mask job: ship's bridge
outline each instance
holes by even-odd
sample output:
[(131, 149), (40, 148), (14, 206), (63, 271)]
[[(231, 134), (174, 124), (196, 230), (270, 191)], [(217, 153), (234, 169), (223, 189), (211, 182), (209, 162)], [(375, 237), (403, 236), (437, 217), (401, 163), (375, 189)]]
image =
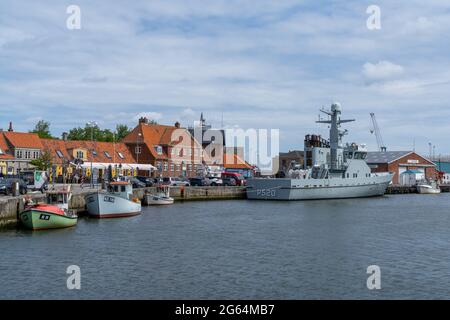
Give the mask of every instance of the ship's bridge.
[(359, 145), (355, 143), (351, 143), (353, 144), (347, 144), (347, 145), (344, 151), (344, 156), (346, 159), (350, 159), (365, 160), (367, 156), (367, 150), (366, 145), (363, 144)]

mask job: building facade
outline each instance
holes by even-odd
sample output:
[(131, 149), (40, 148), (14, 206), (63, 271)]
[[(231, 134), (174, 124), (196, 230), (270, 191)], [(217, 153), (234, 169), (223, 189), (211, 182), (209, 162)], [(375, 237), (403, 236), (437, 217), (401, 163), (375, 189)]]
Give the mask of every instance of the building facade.
[(124, 138), (123, 142), (134, 157), (138, 165), (143, 164), (149, 164), (157, 168), (151, 175), (155, 177), (196, 177), (198, 173), (203, 171), (203, 150), (202, 145), (197, 142), (187, 129), (183, 128), (178, 122), (173, 126), (162, 125), (151, 123), (145, 118), (141, 118), (137, 127), (134, 128), (131, 133)]
[(14, 132), (12, 129), (12, 125), (10, 125), (10, 130), (0, 132), (0, 170), (2, 174), (15, 175), (22, 171), (32, 169), (31, 161), (37, 159), (41, 156), (43, 147), (38, 135), (33, 133), (28, 133)]
[(425, 179), (437, 180), (439, 176), (435, 163), (413, 151), (389, 151), (385, 152), (368, 152), (366, 160), (367, 164), (371, 167), (372, 172), (390, 172), (394, 173), (393, 180), (393, 184), (400, 184), (402, 180), (401, 177), (402, 173), (415, 172), (418, 180), (422, 177)]
[[(113, 178), (120, 175), (127, 176), (137, 175), (139, 168), (135, 159), (129, 151), (128, 147), (123, 143), (102, 142), (90, 141), (80, 141), (49, 139), (41, 139), (43, 147), (43, 152), (48, 152), (52, 159), (52, 168), (51, 173), (52, 177), (59, 182), (72, 179), (75, 175), (81, 178), (83, 176), (91, 178), (92, 173), (99, 181), (110, 174)], [(150, 171), (155, 168), (147, 165), (141, 164), (140, 171)]]

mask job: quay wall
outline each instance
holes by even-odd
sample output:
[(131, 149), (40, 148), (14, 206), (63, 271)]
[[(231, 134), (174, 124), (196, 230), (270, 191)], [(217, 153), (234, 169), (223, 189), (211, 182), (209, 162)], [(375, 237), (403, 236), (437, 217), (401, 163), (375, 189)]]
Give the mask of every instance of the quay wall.
[[(386, 190), (386, 194), (405, 194), (418, 193), (416, 187), (414, 186), (391, 185), (390, 185)], [(441, 192), (450, 192), (450, 185), (442, 185), (440, 186)]]
[[(171, 187), (170, 191), (170, 195), (177, 201), (206, 200), (244, 199), (246, 198), (245, 187)], [(18, 215), (24, 208), (24, 196), (18, 197), (0, 197), (0, 228), (17, 225), (18, 219)], [(93, 192), (93, 190), (74, 190), (74, 191), (69, 208), (79, 213), (84, 213), (86, 210), (85, 196)], [(144, 200), (145, 193), (152, 193), (156, 192), (156, 187), (149, 187), (151, 188), (136, 189), (133, 191), (134, 197)], [(36, 194), (29, 194), (35, 203), (41, 202), (45, 202), (45, 195), (40, 193)]]
[[(18, 220), (18, 213), (24, 210), (24, 196), (18, 197), (0, 197), (0, 228), (5, 227), (16, 225)], [(34, 202), (41, 202), (45, 201), (45, 195), (41, 194), (34, 194), (30, 195)]]

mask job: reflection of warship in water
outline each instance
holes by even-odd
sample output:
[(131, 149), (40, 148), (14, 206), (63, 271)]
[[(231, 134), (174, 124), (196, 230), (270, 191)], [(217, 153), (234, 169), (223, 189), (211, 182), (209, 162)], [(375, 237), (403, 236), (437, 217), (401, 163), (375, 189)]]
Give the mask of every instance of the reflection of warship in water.
[(340, 104), (336, 103), (331, 106), (331, 111), (320, 110), (329, 116), (330, 120), (316, 122), (330, 124), (330, 136), (329, 140), (322, 139), (318, 136), (306, 136), (305, 143), (305, 170), (295, 170), (290, 172), (291, 177), (280, 179), (249, 179), (248, 184), (247, 195), (249, 199), (284, 200), (329, 199), (380, 196), (384, 194), (394, 175), (390, 173), (372, 173), (365, 161), (367, 151), (364, 146), (353, 143), (344, 147), (342, 143), (342, 137), (347, 134), (347, 130), (343, 131), (339, 129), (342, 123), (350, 122), (355, 120), (340, 120), (341, 109)]

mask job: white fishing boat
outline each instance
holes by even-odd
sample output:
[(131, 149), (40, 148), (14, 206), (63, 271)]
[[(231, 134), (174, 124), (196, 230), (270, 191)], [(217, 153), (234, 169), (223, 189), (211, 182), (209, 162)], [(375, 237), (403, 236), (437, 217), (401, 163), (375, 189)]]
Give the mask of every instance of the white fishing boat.
[(419, 183), (416, 187), (419, 194), (440, 194), (441, 192), (441, 190), (439, 186), (436, 181), (433, 181), (429, 182)]
[(169, 205), (174, 203), (174, 199), (170, 196), (170, 187), (168, 186), (164, 186), (162, 187), (158, 187), (156, 193), (149, 193), (145, 195), (145, 203), (148, 205)]
[(142, 209), (140, 200), (133, 197), (133, 190), (132, 186), (129, 182), (121, 181), (113, 182), (109, 184), (107, 193), (100, 191), (86, 196), (85, 198), (88, 214), (97, 218), (114, 218), (134, 216), (140, 214)]

